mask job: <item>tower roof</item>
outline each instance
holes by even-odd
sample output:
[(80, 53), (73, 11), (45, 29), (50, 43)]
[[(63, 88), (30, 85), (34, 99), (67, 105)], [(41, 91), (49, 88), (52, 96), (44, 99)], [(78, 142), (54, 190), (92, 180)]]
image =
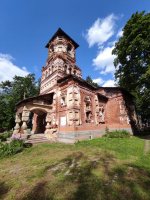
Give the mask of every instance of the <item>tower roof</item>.
[(67, 34), (60, 28), (58, 28), (58, 29), (55, 33), (51, 38), (48, 43), (47, 43), (45, 47), (48, 48), (49, 46), (49, 44), (55, 37), (60, 36), (64, 36), (70, 40), (71, 40), (75, 47), (76, 48), (80, 46)]

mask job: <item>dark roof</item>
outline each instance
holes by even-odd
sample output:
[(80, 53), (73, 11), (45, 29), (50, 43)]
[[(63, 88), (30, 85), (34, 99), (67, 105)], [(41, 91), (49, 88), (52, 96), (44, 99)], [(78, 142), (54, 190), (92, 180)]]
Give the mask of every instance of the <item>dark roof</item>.
[(66, 82), (67, 80), (72, 79), (78, 82), (82, 83), (87, 86), (91, 89), (93, 90), (97, 90), (97, 88), (90, 84), (86, 81), (84, 79), (80, 78), (75, 75), (69, 74), (71, 75), (68, 75), (64, 77), (57, 80), (58, 83)]
[(101, 98), (106, 101), (108, 100), (108, 97), (105, 96), (99, 93), (96, 94)]
[(76, 48), (80, 46), (66, 33), (60, 28), (58, 28), (58, 29), (55, 33), (51, 38), (48, 43), (47, 43), (45, 47), (48, 48), (49, 47), (49, 43), (56, 37), (58, 36), (62, 36), (62, 35), (69, 39), (70, 40), (71, 40), (75, 47)]
[(103, 89), (108, 90), (106, 89), (111, 90), (118, 90), (123, 91), (121, 92), (125, 95), (131, 96), (129, 97), (134, 98), (134, 96), (124, 88), (120, 87), (98, 87), (98, 91), (99, 89)]
[[(71, 75), (68, 75), (56, 81), (59, 83), (62, 83), (70, 79), (72, 79), (80, 83), (82, 83), (88, 87), (89, 88), (95, 91), (99, 90), (98, 89), (98, 88), (90, 84), (85, 80), (74, 75), (70, 74)], [(108, 100), (108, 98), (107, 97), (103, 95), (98, 92), (95, 93), (104, 100)]]
[(20, 105), (21, 103), (25, 103), (29, 102), (33, 100), (41, 100), (39, 99), (46, 100), (51, 100), (52, 97), (54, 93), (53, 92), (51, 93), (45, 94), (32, 97), (28, 98), (25, 99), (17, 103), (16, 106)]
[(71, 75), (68, 75), (64, 77), (57, 80), (57, 83), (61, 83), (65, 82), (70, 79), (72, 79), (76, 81), (85, 85), (91, 89), (97, 92), (97, 94), (103, 98), (108, 99), (107, 97), (99, 93), (99, 89), (118, 90), (123, 91), (121, 92), (125, 95), (131, 96), (129, 97), (134, 98), (134, 96), (125, 89), (121, 87), (95, 87), (87, 82), (87, 81), (74, 75), (70, 74)]

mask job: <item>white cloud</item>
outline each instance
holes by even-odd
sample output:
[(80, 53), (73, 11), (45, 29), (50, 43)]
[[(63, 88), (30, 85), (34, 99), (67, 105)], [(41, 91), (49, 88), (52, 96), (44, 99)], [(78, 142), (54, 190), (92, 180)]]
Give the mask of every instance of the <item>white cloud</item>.
[(89, 45), (89, 47), (91, 47), (95, 44), (101, 45), (105, 42), (112, 36), (114, 35), (115, 25), (115, 21), (117, 18), (114, 14), (110, 14), (110, 15), (102, 19), (100, 18), (97, 19), (92, 26), (88, 29), (86, 34), (85, 37)]
[(26, 67), (22, 67), (23, 70), (26, 71), (27, 71), (27, 68)]
[(4, 54), (0, 53), (0, 59), (5, 59), (10, 61), (15, 59), (10, 55), (8, 54)]
[(103, 85), (103, 87), (117, 87), (115, 85), (115, 81), (111, 79), (109, 80), (107, 80)]
[(28, 73), (29, 75), (29, 73), (25, 67), (20, 68), (20, 67), (15, 65), (13, 62), (14, 59), (11, 55), (7, 54), (1, 54), (0, 52), (0, 82), (2, 81), (9, 80), (11, 81), (15, 75), (22, 76), (26, 76)]
[(114, 46), (110, 47), (107, 47), (99, 51), (99, 52), (96, 58), (94, 59), (93, 60), (93, 65), (94, 65), (96, 70), (100, 70), (100, 72), (101, 74), (114, 73), (115, 69), (113, 62), (115, 57), (115, 55), (112, 55), (112, 51), (114, 47)]
[[(115, 45), (115, 44), (118, 40), (123, 34), (123, 28), (119, 28), (117, 31), (116, 28), (117, 26), (115, 21), (123, 17), (122, 15), (118, 16), (114, 15), (115, 14), (110, 14), (110, 15), (102, 19), (103, 18), (98, 18), (87, 31), (85, 37), (88, 43), (89, 47), (91, 47), (96, 44), (97, 46), (98, 51), (97, 55), (92, 61), (92, 63), (95, 69), (96, 70), (105, 77), (104, 79), (99, 77), (95, 79), (93, 79), (93, 81), (104, 87), (116, 87), (117, 81), (115, 83), (114, 76), (115, 68), (114, 63), (115, 55), (112, 55), (112, 50), (114, 49)], [(109, 78), (105, 78), (108, 77), (107, 74), (110, 74)]]
[(122, 37), (123, 33), (123, 30), (121, 28), (118, 32), (116, 37), (118, 37), (116, 38)]
[(93, 83), (94, 82), (100, 85), (104, 83), (104, 80), (101, 78), (95, 78), (97, 79), (93, 79)]
[(107, 80), (103, 80), (103, 79), (99, 77), (100, 78), (93, 79), (93, 83), (94, 82), (98, 84), (103, 86), (104, 87), (116, 87), (117, 86), (117, 82), (114, 81), (116, 80), (111, 79)]
[[(119, 28), (117, 31), (116, 28), (117, 27), (116, 20), (117, 20), (123, 17), (123, 15), (117, 16), (115, 14), (111, 14), (104, 18), (98, 18), (87, 31), (87, 33), (85, 36), (87, 41), (89, 45), (89, 47), (91, 47), (96, 44), (98, 45), (98, 53), (96, 57), (91, 61), (93, 61), (93, 65), (97, 71), (98, 70), (101, 74), (105, 75), (109, 73), (112, 74), (115, 72), (115, 68), (113, 63), (115, 58), (115, 55), (112, 55), (112, 50), (114, 49), (115, 45), (115, 44), (118, 40), (118, 38), (122, 36), (123, 32), (123, 28)], [(114, 36), (113, 37), (113, 38), (110, 37)]]

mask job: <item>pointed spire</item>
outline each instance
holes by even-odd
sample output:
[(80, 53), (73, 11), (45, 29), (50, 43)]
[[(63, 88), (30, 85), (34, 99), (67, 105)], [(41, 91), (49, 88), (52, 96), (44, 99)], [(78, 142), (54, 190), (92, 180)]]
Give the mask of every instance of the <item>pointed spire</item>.
[(60, 28), (58, 28), (58, 29), (55, 33), (51, 38), (48, 43), (47, 43), (45, 47), (48, 48), (51, 41), (58, 36), (63, 36), (70, 40), (71, 40), (71, 41), (73, 44), (75, 48), (75, 49), (79, 47), (79, 45), (66, 33)]

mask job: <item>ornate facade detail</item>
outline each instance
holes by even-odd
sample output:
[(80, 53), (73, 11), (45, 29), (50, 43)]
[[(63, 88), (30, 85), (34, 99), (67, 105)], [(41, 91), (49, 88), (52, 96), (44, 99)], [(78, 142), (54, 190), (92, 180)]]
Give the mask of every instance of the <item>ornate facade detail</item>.
[(80, 125), (80, 115), (79, 110), (69, 110), (68, 113), (67, 120), (68, 118), (67, 122), (69, 126), (76, 125), (78, 125), (76, 126)]
[(70, 107), (79, 107), (80, 105), (80, 91), (78, 86), (70, 86), (67, 90), (67, 106)]
[(60, 103), (61, 107), (67, 106), (67, 94), (63, 92), (64, 93), (61, 93), (60, 99)]
[(100, 102), (97, 95), (95, 95), (95, 118), (96, 124), (105, 123), (105, 106), (104, 102)]
[(104, 123), (105, 121), (104, 117), (105, 119), (105, 106), (103, 104), (99, 104), (99, 107), (98, 120), (99, 123)]
[(90, 97), (89, 96), (85, 96), (84, 101), (84, 107), (85, 117), (85, 121), (86, 123), (90, 123), (93, 122), (93, 118), (92, 107), (92, 101)]
[(55, 113), (47, 113), (46, 117), (46, 121), (47, 125), (46, 123), (46, 129), (45, 131), (46, 133), (50, 130), (48, 129), (57, 128), (56, 115)]
[(15, 134), (19, 133), (20, 129), (20, 124), (21, 120), (19, 114), (16, 114), (15, 121), (16, 125), (15, 125), (13, 133)]
[(27, 123), (29, 119), (29, 117), (30, 111), (26, 108), (28, 107), (24, 106), (22, 114), (22, 123), (23, 121), (22, 128), (24, 133), (27, 134), (28, 133), (27, 128)]

